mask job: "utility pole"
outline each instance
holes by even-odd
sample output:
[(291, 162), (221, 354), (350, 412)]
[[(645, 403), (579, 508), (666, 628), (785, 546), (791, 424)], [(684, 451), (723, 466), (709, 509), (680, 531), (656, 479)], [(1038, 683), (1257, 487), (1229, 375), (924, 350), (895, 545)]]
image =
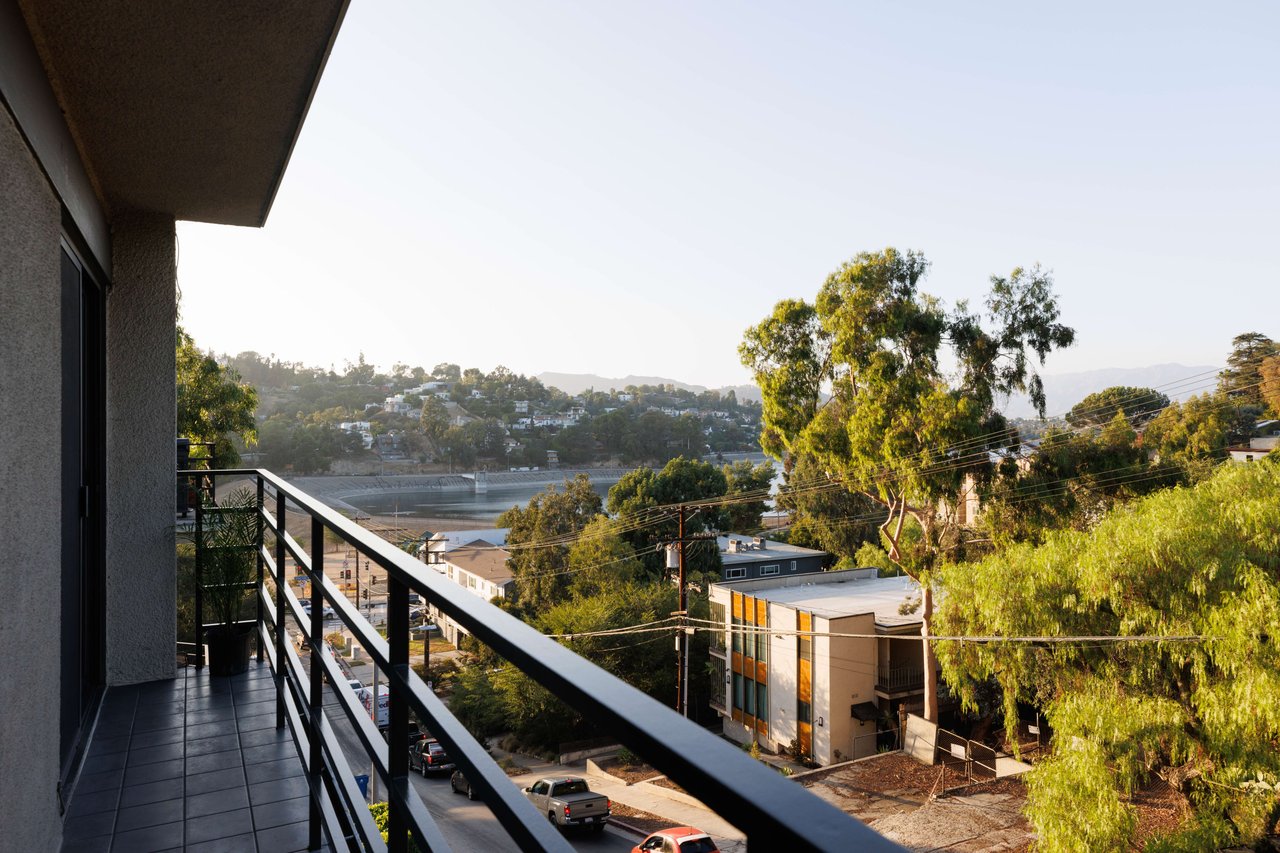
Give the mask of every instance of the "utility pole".
[(677, 555), (678, 579), (678, 610), (679, 622), (676, 642), (677, 664), (677, 693), (676, 710), (688, 718), (688, 656), (686, 566), (686, 545), (685, 530), (686, 508), (682, 503), (678, 508), (678, 532)]

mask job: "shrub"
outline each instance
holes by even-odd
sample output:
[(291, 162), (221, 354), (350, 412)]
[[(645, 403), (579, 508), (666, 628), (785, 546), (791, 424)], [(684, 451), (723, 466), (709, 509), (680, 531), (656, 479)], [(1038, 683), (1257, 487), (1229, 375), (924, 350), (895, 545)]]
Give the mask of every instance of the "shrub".
[(625, 766), (629, 766), (637, 764), (641, 762), (638, 756), (626, 747), (622, 747), (617, 754), (617, 759), (620, 764)]

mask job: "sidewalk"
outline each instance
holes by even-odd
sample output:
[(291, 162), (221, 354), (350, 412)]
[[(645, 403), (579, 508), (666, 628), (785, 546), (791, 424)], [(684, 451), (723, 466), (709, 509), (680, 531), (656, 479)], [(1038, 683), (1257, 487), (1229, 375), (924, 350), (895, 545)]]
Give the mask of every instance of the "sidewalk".
[[(546, 776), (563, 775), (574, 775), (586, 777), (592, 790), (605, 795), (615, 802), (670, 820), (672, 825), (688, 825), (703, 830), (711, 836), (722, 853), (746, 853), (746, 842), (744, 834), (705, 806), (697, 806), (668, 797), (669, 790), (646, 782), (629, 786), (614, 777), (601, 773), (588, 773), (584, 762), (575, 762), (569, 765), (547, 762), (519, 754), (509, 754), (512, 760), (527, 771), (511, 778), (521, 789)], [(501, 751), (494, 748), (495, 757)]]

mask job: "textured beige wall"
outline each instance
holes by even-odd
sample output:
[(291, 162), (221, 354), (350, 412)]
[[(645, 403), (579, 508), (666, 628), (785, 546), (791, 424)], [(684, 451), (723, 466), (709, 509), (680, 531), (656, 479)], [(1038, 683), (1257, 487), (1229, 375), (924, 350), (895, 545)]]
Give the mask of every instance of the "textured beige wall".
[(176, 395), (175, 389), (176, 249), (174, 218), (157, 215), (121, 215), (112, 220), (113, 282), (108, 302), (107, 427), (106, 659), (108, 683), (115, 685), (174, 677), (176, 671), (175, 536), (174, 532)]
[[(850, 705), (866, 701), (875, 701), (874, 691), (878, 640), (842, 637), (816, 637), (814, 653), (814, 715), (824, 715), (825, 726), (814, 726), (815, 757), (822, 765), (875, 753), (874, 723), (861, 723), (850, 716)], [(815, 618), (815, 631), (837, 633), (870, 634), (875, 633), (875, 618), (872, 613), (830, 620)], [(841, 760), (834, 757), (835, 750), (840, 750)]]
[(0, 695), (7, 697), (0, 718), (0, 848), (16, 850), (57, 850), (62, 839), (56, 789), (58, 775), (61, 533), (60, 458), (61, 386), (59, 204), (6, 111), (0, 107), (0, 436), (0, 580)]

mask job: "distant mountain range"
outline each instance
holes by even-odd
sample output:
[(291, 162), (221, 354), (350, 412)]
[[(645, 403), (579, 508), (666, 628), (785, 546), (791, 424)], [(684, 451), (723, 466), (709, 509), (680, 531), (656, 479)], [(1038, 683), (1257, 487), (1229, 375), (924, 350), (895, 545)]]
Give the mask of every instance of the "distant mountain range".
[[(542, 372), (535, 377), (545, 386), (558, 388), (567, 394), (575, 395), (587, 390), (607, 391), (611, 389), (622, 391), (625, 387), (647, 385), (656, 386), (671, 385), (679, 389), (700, 393), (709, 390), (706, 386), (687, 383), (665, 377), (630, 375), (619, 378), (604, 377), (593, 374), (579, 374), (548, 372)], [(761, 396), (759, 389), (753, 385), (728, 386), (712, 389), (726, 395), (731, 389), (740, 400), (760, 400)]]
[[(1136, 368), (1108, 368), (1090, 371), (1043, 376), (1047, 405), (1046, 414), (1050, 416), (1063, 416), (1077, 403), (1090, 394), (1112, 386), (1123, 386), (1152, 388), (1163, 393), (1172, 400), (1181, 401), (1193, 395), (1212, 389), (1216, 384), (1216, 373), (1220, 368), (1205, 365), (1191, 366), (1170, 363)], [(1015, 395), (1004, 409), (1007, 416), (1028, 418), (1035, 417), (1035, 411), (1028, 397)]]
[[(1215, 386), (1217, 367), (1202, 365), (1184, 365), (1171, 363), (1135, 368), (1112, 368), (1044, 376), (1048, 416), (1063, 415), (1089, 394), (1114, 386), (1149, 387), (1164, 393), (1171, 399), (1180, 401)], [(544, 372), (536, 376), (544, 385), (558, 388), (571, 396), (589, 389), (604, 391), (612, 388), (620, 391), (629, 385), (670, 385), (697, 393), (709, 390), (705, 387), (663, 377), (630, 375), (619, 378), (602, 377), (597, 375)], [(1011, 417), (1031, 418), (1036, 414), (1030, 400), (1024, 396), (1016, 396), (1007, 403), (1005, 414)], [(760, 400), (760, 391), (756, 386), (748, 384), (714, 389), (724, 394), (732, 389), (740, 400)]]

